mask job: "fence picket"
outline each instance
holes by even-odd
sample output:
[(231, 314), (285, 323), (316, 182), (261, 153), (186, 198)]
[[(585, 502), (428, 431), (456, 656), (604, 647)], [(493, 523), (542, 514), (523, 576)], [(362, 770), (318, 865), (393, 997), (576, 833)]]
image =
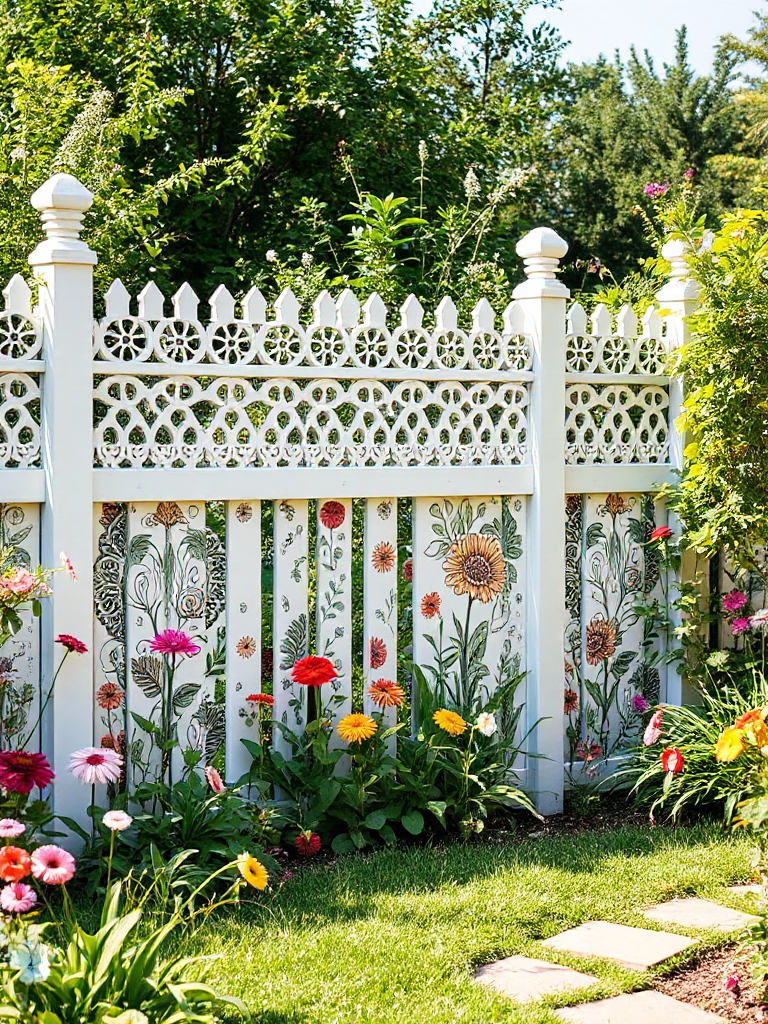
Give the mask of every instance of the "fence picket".
[[(364, 678), (365, 685), (364, 708), (366, 714), (383, 711), (385, 729), (394, 725), (397, 717), (397, 707), (381, 708), (373, 703), (367, 691), (369, 686), (380, 679), (398, 682), (397, 661), (398, 627), (398, 554), (397, 533), (398, 515), (396, 498), (367, 499), (365, 507), (364, 542)], [(389, 743), (389, 750), (394, 750), (394, 736)], [(377, 640), (384, 641), (383, 653)]]
[[(344, 699), (334, 705), (332, 718), (334, 722), (351, 712), (352, 640), (352, 501), (342, 500), (317, 501), (317, 535), (316, 558), (317, 586), (316, 610), (317, 654), (331, 660), (337, 671), (337, 677), (321, 695), (326, 706), (329, 693)], [(338, 737), (334, 735), (336, 746)]]
[[(291, 670), (295, 662), (309, 653), (308, 556), (308, 501), (274, 502), (273, 646), (274, 652), (274, 719), (293, 731), (300, 731), (306, 723), (307, 705), (306, 695), (302, 687), (291, 682)], [(289, 745), (279, 729), (275, 729), (274, 748), (284, 754), (289, 752)]]

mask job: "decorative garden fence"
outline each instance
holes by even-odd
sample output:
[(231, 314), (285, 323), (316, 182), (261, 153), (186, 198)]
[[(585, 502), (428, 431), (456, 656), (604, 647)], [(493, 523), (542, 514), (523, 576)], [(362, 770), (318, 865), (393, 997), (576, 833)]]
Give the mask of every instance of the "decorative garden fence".
[[(66, 769), (73, 748), (107, 742), (131, 750), (131, 771), (147, 772), (155, 755), (140, 723), (159, 713), (163, 683), (148, 641), (161, 628), (181, 628), (199, 638), (205, 654), (182, 662), (168, 712), (178, 720), (180, 737), (207, 758), (225, 742), (227, 778), (235, 781), (250, 765), (240, 738), (255, 738), (250, 695), (269, 682), (277, 720), (300, 730), (306, 711), (289, 669), (309, 648), (335, 661), (340, 715), (351, 709), (354, 679), (403, 678), (405, 645), (426, 668), (442, 649), (462, 650), (481, 665), (476, 678), (491, 689), (506, 672), (525, 671), (522, 724), (539, 722), (530, 735), (521, 774), (545, 813), (561, 809), (565, 767), (584, 762), (592, 743), (611, 756), (637, 735), (636, 698), (681, 700), (679, 678), (650, 666), (634, 601), (659, 587), (659, 565), (644, 543), (666, 514), (653, 495), (681, 463), (681, 443), (672, 423), (682, 401), (679, 382), (666, 376), (667, 353), (681, 342), (697, 296), (678, 245), (667, 245), (673, 275), (640, 323), (627, 307), (614, 322), (603, 306), (589, 320), (555, 276), (567, 246), (552, 230), (537, 227), (517, 244), (527, 276), (500, 317), (483, 299), (465, 330), (449, 297), (429, 317), (412, 295), (394, 318), (378, 296), (319, 294), (305, 323), (293, 293), (283, 292), (271, 311), (256, 288), (237, 303), (223, 286), (211, 296), (209, 317), (187, 284), (168, 302), (152, 282), (133, 300), (119, 280), (104, 295), (105, 315), (95, 323), (91, 273), (97, 257), (78, 236), (92, 196), (73, 178), (59, 173), (32, 196), (47, 236), (29, 258), (38, 284), (38, 304), (18, 275), (7, 285), (0, 325), (0, 541), (35, 563), (54, 564), (65, 549), (80, 575), (76, 584), (58, 576), (41, 622), (31, 619), (2, 652), (7, 679), (35, 702), (52, 676), (53, 637), (64, 632), (89, 640), (93, 658), (68, 658), (37, 741), (53, 757), (56, 811), (81, 817), (88, 798)], [(114, 709), (94, 697), (109, 682), (126, 688), (126, 708)], [(412, 595), (408, 635), (397, 636), (404, 588)], [(412, 536), (403, 539), (398, 507), (409, 501)], [(355, 642), (352, 605), (362, 595), (362, 638)]]

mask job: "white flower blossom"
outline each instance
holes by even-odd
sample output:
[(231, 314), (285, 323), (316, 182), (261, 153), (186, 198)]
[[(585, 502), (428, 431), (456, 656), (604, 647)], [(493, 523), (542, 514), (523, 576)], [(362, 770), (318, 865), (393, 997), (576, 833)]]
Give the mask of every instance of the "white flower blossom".
[(271, 249), (266, 252), (265, 256), (266, 262), (273, 263), (277, 261), (277, 251)]
[(427, 161), (428, 157), (428, 151), (427, 146), (425, 140), (421, 139), (419, 143), (418, 149), (418, 153), (420, 161), (423, 165)]
[(489, 737), (493, 736), (497, 729), (497, 724), (494, 716), (492, 713), (484, 712), (478, 716), (476, 724), (477, 728), (484, 736)]
[(469, 199), (477, 199), (481, 193), (481, 186), (473, 167), (470, 166), (464, 180), (464, 189), (465, 193)]
[(754, 614), (749, 621), (751, 629), (755, 629), (768, 630), (768, 608), (763, 608)]
[(102, 822), (107, 828), (113, 831), (123, 831), (131, 826), (133, 820), (132, 817), (122, 810), (110, 810), (103, 815)]
[(49, 960), (50, 948), (39, 941), (36, 935), (32, 933), (31, 928), (26, 939), (18, 937), (10, 943), (8, 951), (8, 961), (10, 966), (21, 970), (18, 980), (23, 984), (30, 985), (47, 979), (50, 973), (50, 965)]
[(310, 269), (313, 264), (313, 256), (307, 252), (303, 252), (301, 258), (301, 262), (302, 266), (306, 269)]

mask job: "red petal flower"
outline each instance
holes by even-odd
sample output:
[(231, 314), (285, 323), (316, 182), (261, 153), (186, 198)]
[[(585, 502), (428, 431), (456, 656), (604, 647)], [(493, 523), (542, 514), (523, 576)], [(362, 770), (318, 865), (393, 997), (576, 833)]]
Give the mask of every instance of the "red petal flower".
[(654, 542), (669, 539), (672, 535), (672, 530), (666, 526), (660, 526), (653, 531), (650, 538), (650, 542)]
[(317, 687), (336, 678), (337, 672), (334, 666), (327, 658), (314, 656), (307, 656), (294, 664), (291, 674), (293, 681), (301, 685)]
[(0, 751), (0, 785), (8, 791), (16, 793), (27, 794), (34, 788), (44, 788), (53, 780), (54, 774), (45, 756), (41, 754), (22, 751)]
[(684, 760), (682, 753), (677, 747), (669, 747), (664, 750), (661, 755), (661, 759), (663, 770), (668, 773), (677, 774), (683, 770)]
[(201, 648), (184, 632), (171, 629), (167, 629), (153, 637), (149, 647), (155, 653), (174, 655), (179, 654), (191, 657), (199, 653)]
[(309, 830), (299, 833), (295, 840), (294, 844), (298, 852), (303, 856), (313, 856), (317, 854), (321, 847), (321, 840), (318, 834)]
[(89, 648), (81, 641), (73, 636), (66, 634), (61, 634), (56, 638), (55, 642), (63, 645), (68, 651), (81, 654), (87, 653)]
[(370, 665), (371, 669), (377, 669), (382, 667), (385, 663), (387, 659), (387, 648), (385, 642), (379, 638), (373, 637), (370, 641)]
[(335, 529), (342, 525), (344, 521), (346, 513), (344, 505), (338, 501), (327, 501), (320, 507), (319, 517), (322, 525), (329, 529)]

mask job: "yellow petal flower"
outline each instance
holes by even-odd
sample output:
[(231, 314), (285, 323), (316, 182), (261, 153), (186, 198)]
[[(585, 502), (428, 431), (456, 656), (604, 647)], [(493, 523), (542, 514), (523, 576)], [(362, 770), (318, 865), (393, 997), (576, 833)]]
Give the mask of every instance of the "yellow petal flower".
[(736, 760), (745, 749), (744, 742), (744, 735), (742, 729), (732, 728), (728, 728), (720, 735), (715, 748), (715, 759), (720, 762), (730, 762)]
[(434, 722), (443, 730), (452, 736), (457, 736), (462, 734), (468, 727), (467, 723), (461, 716), (454, 712), (445, 709), (441, 709), (434, 713), (433, 718)]
[(237, 866), (240, 873), (249, 885), (259, 890), (264, 890), (268, 882), (268, 873), (265, 867), (253, 856), (243, 851), (237, 858)]
[(342, 740), (349, 742), (360, 742), (373, 736), (377, 730), (376, 722), (370, 717), (363, 714), (353, 713), (342, 718), (337, 725), (337, 731)]

